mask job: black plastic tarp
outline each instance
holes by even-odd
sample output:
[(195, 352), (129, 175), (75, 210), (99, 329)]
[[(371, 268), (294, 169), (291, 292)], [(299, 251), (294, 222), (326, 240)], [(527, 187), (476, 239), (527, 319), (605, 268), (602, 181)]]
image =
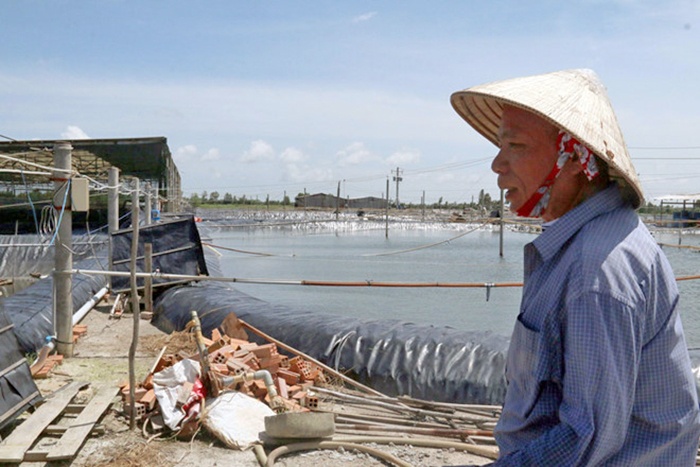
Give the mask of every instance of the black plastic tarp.
[(0, 429), (31, 406), (42, 400), (40, 393), (32, 378), (29, 366), (21, 351), (10, 321), (4, 312), (0, 308)]
[[(37, 351), (44, 345), (46, 337), (54, 335), (53, 310), (53, 276), (49, 276), (10, 297), (0, 299), (0, 306), (14, 326), (14, 331), (22, 350), (26, 353)], [(99, 275), (74, 275), (72, 279), (72, 291), (73, 311), (76, 311), (101, 289), (107, 285), (106, 277)], [(79, 261), (73, 264), (77, 269), (108, 270), (108, 265), (106, 248), (94, 251), (94, 256)]]
[[(165, 273), (185, 275), (208, 275), (207, 266), (203, 253), (199, 234), (192, 215), (165, 222), (161, 222), (140, 227), (138, 237), (139, 242), (137, 251), (136, 266), (137, 272), (145, 271), (145, 244), (149, 242), (152, 246), (152, 269)], [(131, 248), (133, 230), (130, 228), (112, 233), (113, 250), (112, 257), (114, 271), (130, 272)], [(130, 277), (112, 277), (112, 292), (123, 292), (130, 290)], [(169, 279), (157, 278), (153, 280), (153, 286), (159, 286), (181, 282)], [(144, 279), (138, 278), (137, 283), (138, 287), (143, 287)]]

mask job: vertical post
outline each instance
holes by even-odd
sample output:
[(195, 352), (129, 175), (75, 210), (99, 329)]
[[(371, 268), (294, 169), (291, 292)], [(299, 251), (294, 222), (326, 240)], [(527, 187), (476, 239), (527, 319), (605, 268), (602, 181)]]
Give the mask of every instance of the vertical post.
[[(152, 277), (149, 276), (144, 278), (144, 293), (145, 307), (146, 311), (153, 312), (153, 282)], [(144, 243), (144, 272), (148, 273), (152, 273), (153, 269), (152, 262), (152, 243)]]
[(132, 341), (128, 352), (129, 374), (130, 400), (132, 401), (130, 408), (130, 429), (133, 430), (136, 426), (136, 415), (135, 392), (136, 383), (135, 376), (135, 357), (139, 333), (140, 309), (136, 272), (138, 252), (139, 236), (139, 179), (135, 177), (132, 195), (132, 210), (131, 214), (132, 230), (130, 265), (131, 311), (132, 309), (133, 324)]
[(56, 228), (57, 234), (54, 245), (54, 271), (53, 275), (54, 309), (54, 321), (56, 333), (57, 352), (66, 357), (73, 357), (72, 318), (73, 311), (72, 294), (72, 218), (70, 204), (70, 188), (72, 156), (72, 146), (67, 142), (60, 142), (53, 147), (54, 166), (57, 170), (53, 174), (55, 192), (53, 201), (54, 209), (59, 210), (59, 222)]
[(153, 210), (151, 214), (152, 218), (152, 222), (160, 221), (160, 217), (161, 209), (159, 194), (158, 186), (152, 188), (153, 204), (152, 206), (155, 211), (155, 216), (153, 216)]
[(337, 222), (339, 220), (340, 200), (340, 193), (341, 183), (342, 182), (338, 181), (337, 189), (336, 204), (336, 209), (335, 216)]
[(399, 184), (402, 180), (402, 178), (400, 175), (400, 169), (398, 166), (396, 169), (396, 176), (392, 179), (397, 182), (396, 183), (396, 208), (398, 209), (400, 208), (399, 195)]
[(144, 221), (145, 225), (151, 225), (151, 213), (152, 209), (151, 204), (151, 187), (150, 183), (146, 183), (144, 191), (144, 205), (145, 217)]
[(500, 214), (500, 224), (499, 245), (499, 256), (502, 257), (504, 256), (504, 191), (502, 188), (500, 191), (500, 204), (499, 208)]
[(389, 238), (389, 180), (387, 176), (386, 185), (386, 194), (385, 215), (385, 238)]
[(682, 233), (683, 229), (685, 226), (686, 204), (686, 200), (683, 200), (683, 203), (681, 212), (679, 218), (679, 230), (678, 245), (680, 246), (682, 243)]
[[(110, 167), (108, 174), (108, 222), (109, 244), (109, 270), (114, 271), (113, 262), (113, 245), (112, 236), (119, 228), (119, 169), (115, 167)], [(112, 276), (109, 276), (108, 280), (111, 289), (112, 280)]]

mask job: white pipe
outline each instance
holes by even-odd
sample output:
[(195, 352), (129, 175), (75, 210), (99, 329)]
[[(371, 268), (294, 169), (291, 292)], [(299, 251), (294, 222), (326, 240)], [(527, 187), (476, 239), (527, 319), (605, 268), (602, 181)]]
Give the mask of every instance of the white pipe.
[(271, 374), (268, 370), (258, 370), (253, 374), (253, 378), (258, 380), (262, 379), (268, 391), (271, 400), (278, 396)]
[(74, 326), (81, 321), (86, 314), (106, 295), (109, 289), (108, 289), (107, 285), (101, 289), (90, 299), (75, 313), (73, 314), (72, 325)]
[(31, 369), (35, 369), (38, 371), (44, 363), (49, 354), (54, 350), (55, 346), (54, 336), (50, 336), (46, 338), (46, 343), (40, 350), (37, 354), (37, 356), (33, 363), (30, 366)]

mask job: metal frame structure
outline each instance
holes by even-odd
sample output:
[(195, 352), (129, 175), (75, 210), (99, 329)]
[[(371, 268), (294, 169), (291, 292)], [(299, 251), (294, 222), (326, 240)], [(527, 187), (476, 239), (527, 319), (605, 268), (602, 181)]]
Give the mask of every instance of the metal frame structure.
[[(173, 160), (165, 137), (149, 137), (143, 138), (88, 139), (74, 140), (32, 140), (0, 142), (0, 154), (43, 166), (53, 166), (52, 148), (63, 141), (72, 145), (72, 169), (82, 175), (108, 185), (108, 172), (111, 167), (118, 167), (121, 177), (137, 177), (157, 188), (163, 212), (179, 212), (182, 206), (182, 194), (180, 174)], [(4, 185), (8, 188), (24, 184), (40, 187), (50, 187), (50, 183), (45, 177), (23, 173), (31, 171), (26, 165), (14, 160), (0, 158), (0, 169), (12, 169), (16, 172), (0, 172), (0, 186)]]

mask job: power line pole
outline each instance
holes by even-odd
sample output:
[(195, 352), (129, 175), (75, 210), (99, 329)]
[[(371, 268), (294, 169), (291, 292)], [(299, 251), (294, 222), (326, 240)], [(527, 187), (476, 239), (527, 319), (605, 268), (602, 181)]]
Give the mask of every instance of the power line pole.
[[(403, 180), (401, 176), (402, 170), (400, 170), (397, 166), (393, 179), (396, 183), (396, 206), (397, 210), (400, 206), (399, 197), (399, 183)], [(394, 171), (391, 172), (394, 173)]]

